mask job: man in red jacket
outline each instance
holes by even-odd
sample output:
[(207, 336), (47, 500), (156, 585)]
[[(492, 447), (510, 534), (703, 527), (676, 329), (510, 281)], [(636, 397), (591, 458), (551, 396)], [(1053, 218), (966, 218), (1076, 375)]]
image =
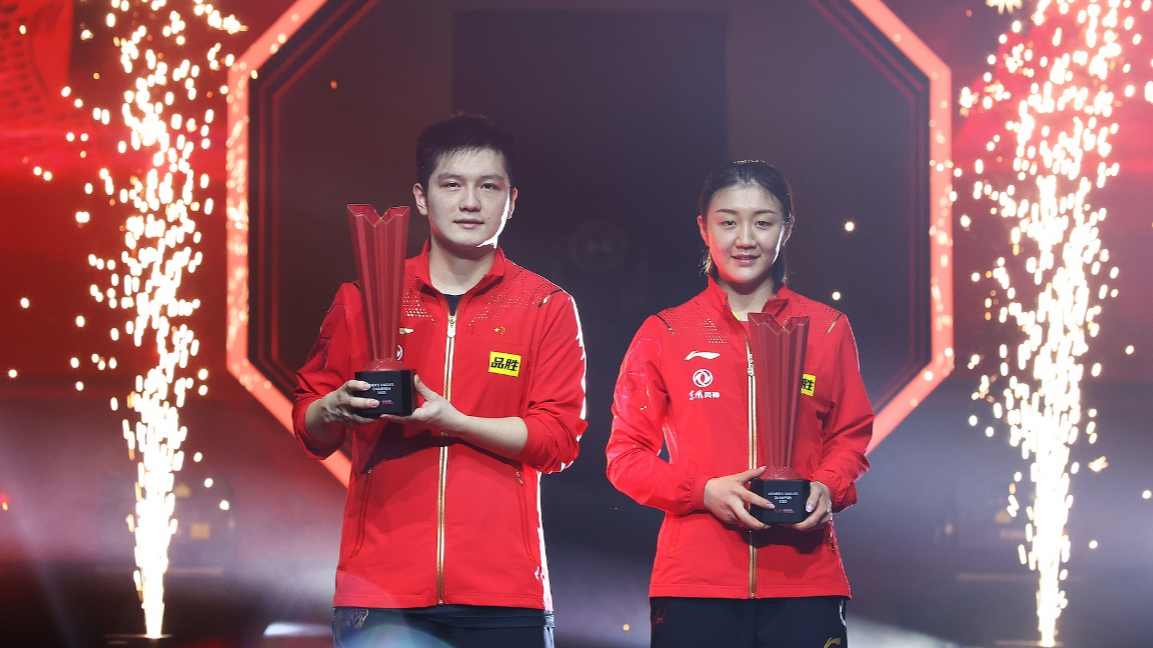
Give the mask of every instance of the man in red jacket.
[(295, 433), (309, 455), (323, 459), (351, 440), (352, 464), (336, 581), (333, 625), (335, 646), (552, 646), (552, 608), (539, 505), (539, 475), (563, 469), (575, 459), (584, 427), (584, 350), (575, 303), (565, 291), (506, 259), (496, 241), (516, 205), (515, 152), (511, 137), (482, 116), (457, 115), (430, 126), (417, 140), (416, 208), (429, 220), (430, 236), (421, 254), (406, 261), (400, 337), (404, 363), (417, 372), (416, 389), (423, 401), (410, 417), (381, 420), (360, 417), (356, 411), (377, 406), (375, 400), (354, 395), (370, 386), (350, 378), (369, 363), (362, 297), (356, 284), (342, 285), (322, 325), (319, 338), (298, 377), (294, 417)]

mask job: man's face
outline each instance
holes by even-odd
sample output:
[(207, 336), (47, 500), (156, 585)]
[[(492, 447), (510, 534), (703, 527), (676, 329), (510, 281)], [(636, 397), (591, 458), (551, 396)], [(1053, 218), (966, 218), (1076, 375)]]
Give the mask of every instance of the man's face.
[(426, 188), (417, 183), (413, 189), (417, 210), (428, 218), (433, 242), (450, 254), (463, 258), (478, 258), (490, 253), (495, 246), (506, 221), (512, 215), (517, 194), (516, 189), (511, 187), (502, 155), (490, 149), (471, 149), (442, 155), (432, 173)]

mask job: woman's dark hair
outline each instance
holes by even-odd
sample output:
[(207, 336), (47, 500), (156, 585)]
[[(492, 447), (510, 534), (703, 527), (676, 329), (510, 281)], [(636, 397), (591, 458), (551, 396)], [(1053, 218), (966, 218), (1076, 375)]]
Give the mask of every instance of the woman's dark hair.
[(459, 113), (428, 126), (418, 137), (416, 149), (416, 164), (418, 183), (427, 190), (431, 175), (443, 156), (462, 151), (491, 150), (501, 155), (511, 186), (515, 186), (516, 144), (513, 136), (482, 115)]
[[(704, 184), (698, 202), (699, 215), (703, 218), (707, 216), (708, 207), (714, 195), (719, 191), (730, 187), (744, 185), (758, 185), (779, 201), (784, 212), (784, 221), (786, 225), (793, 221), (794, 215), (790, 189), (787, 180), (779, 170), (762, 160), (741, 160), (727, 163), (709, 175)], [(782, 252), (774, 262), (772, 275), (775, 289), (784, 286), (787, 276), (787, 266), (783, 247)], [(705, 273), (712, 273), (713, 267), (710, 253), (706, 250), (702, 266)]]

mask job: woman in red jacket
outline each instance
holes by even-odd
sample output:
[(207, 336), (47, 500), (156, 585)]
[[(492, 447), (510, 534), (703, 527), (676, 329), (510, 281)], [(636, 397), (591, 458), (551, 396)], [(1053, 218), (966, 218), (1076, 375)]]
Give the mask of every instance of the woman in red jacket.
[[(708, 287), (690, 301), (650, 317), (638, 331), (623, 362), (615, 393), (613, 428), (607, 449), (609, 478), (616, 487), (640, 503), (664, 510), (651, 584), (652, 646), (659, 648), (712, 646), (778, 648), (846, 646), (844, 604), (850, 594), (831, 518), (857, 500), (854, 483), (868, 468), (864, 453), (872, 433), (873, 413), (860, 376), (856, 345), (847, 319), (840, 312), (791, 291), (785, 284), (784, 248), (794, 222), (790, 190), (780, 171), (760, 160), (728, 163), (709, 177), (700, 196), (698, 223), (707, 250)], [(812, 483), (805, 521), (765, 526), (749, 513), (749, 507), (773, 508), (770, 503), (749, 490), (747, 484), (765, 471), (755, 440), (754, 369), (744, 325), (750, 312), (771, 312), (781, 323), (798, 316), (810, 317), (792, 467)]]

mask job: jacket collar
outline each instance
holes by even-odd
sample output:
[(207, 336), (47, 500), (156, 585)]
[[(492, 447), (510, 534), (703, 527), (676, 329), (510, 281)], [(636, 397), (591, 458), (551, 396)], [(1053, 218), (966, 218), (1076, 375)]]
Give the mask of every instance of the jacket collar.
[[(431, 282), (429, 261), (430, 241), (426, 239), (420, 253), (409, 260), (414, 264), (412, 270), (421, 288), (440, 293)], [(477, 284), (466, 293), (473, 293), (484, 289), (494, 284), (503, 278), (508, 268), (509, 263), (506, 259), (502, 249), (497, 246), (492, 266), (489, 270), (480, 280)]]
[[(728, 302), (728, 294), (719, 285), (711, 274), (708, 278), (709, 285), (705, 292), (707, 302), (729, 320), (736, 321)], [(770, 314), (779, 321), (795, 295), (785, 284), (778, 289), (775, 297), (767, 300), (761, 312)]]

